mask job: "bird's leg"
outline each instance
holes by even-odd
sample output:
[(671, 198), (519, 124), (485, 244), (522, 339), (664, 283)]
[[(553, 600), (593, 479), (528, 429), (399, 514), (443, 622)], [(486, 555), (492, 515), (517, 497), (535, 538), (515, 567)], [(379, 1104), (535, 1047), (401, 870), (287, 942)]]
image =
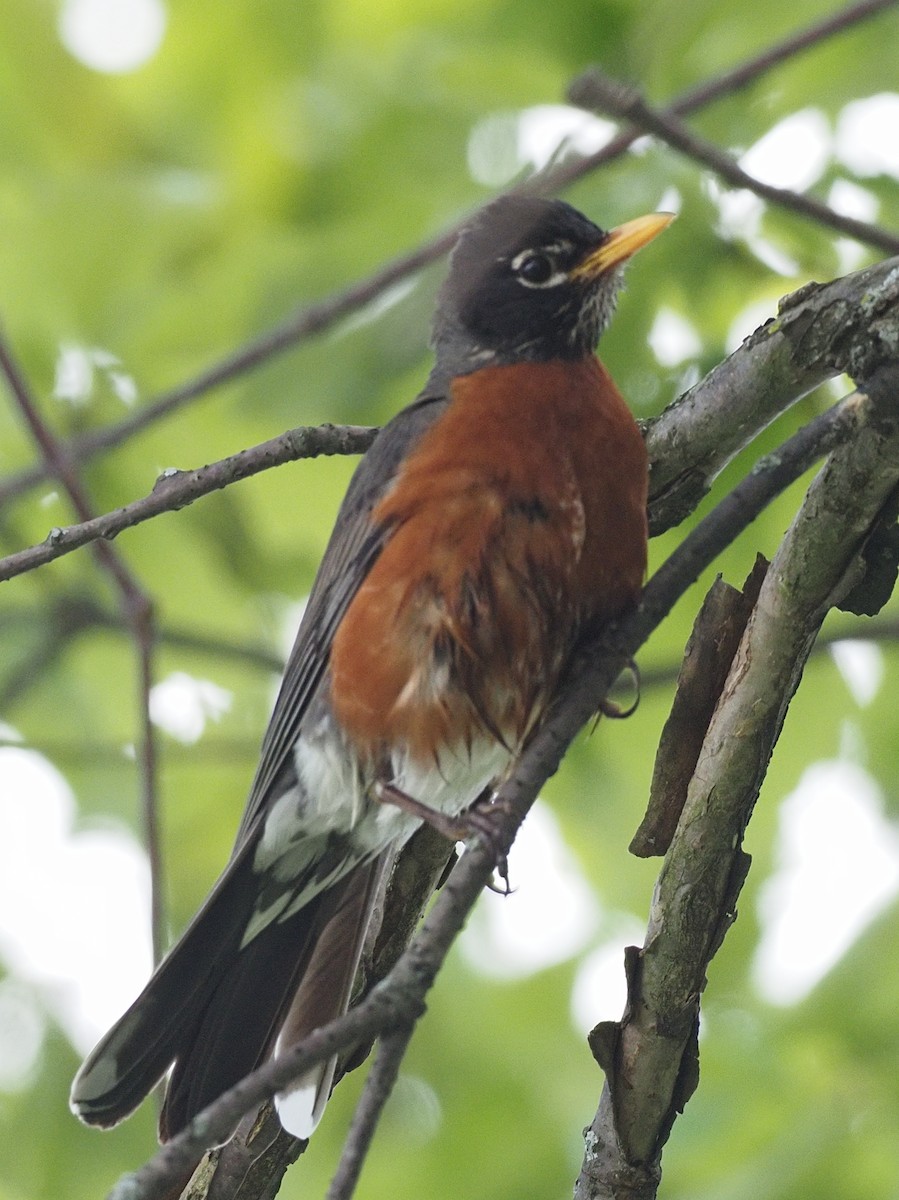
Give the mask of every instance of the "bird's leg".
[(453, 842), (465, 841), (475, 834), (480, 834), (487, 843), (493, 855), (497, 871), (504, 883), (503, 892), (509, 892), (507, 861), (506, 856), (499, 843), (496, 821), (496, 807), (491, 803), (489, 790), (482, 793), (467, 811), (457, 816), (450, 816), (425, 804), (389, 782), (378, 781), (373, 790), (373, 798), (380, 803), (390, 804), (428, 824)]
[(375, 784), (373, 795), (376, 802), (390, 804), (417, 818), (435, 829), (448, 839), (455, 842), (464, 841), (472, 832), (462, 818), (449, 816), (423, 803), (391, 783), (379, 781)]

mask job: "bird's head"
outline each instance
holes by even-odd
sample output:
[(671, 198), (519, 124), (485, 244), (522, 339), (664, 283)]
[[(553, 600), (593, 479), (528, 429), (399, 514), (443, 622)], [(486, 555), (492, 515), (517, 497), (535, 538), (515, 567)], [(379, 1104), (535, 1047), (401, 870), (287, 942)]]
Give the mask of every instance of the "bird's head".
[(458, 375), (487, 365), (581, 357), (592, 352), (613, 313), (625, 262), (673, 221), (672, 214), (658, 213), (640, 217), (606, 232), (564, 201), (508, 194), (482, 209), (462, 232), (453, 252), (448, 275), (440, 293), (433, 335), (439, 370)]

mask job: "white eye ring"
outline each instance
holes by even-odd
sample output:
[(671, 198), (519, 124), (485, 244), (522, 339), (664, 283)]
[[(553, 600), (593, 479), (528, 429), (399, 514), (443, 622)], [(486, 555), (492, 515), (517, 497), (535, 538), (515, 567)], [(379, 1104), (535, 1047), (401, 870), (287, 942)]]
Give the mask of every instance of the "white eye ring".
[[(555, 287), (568, 280), (568, 272), (561, 270), (552, 270), (555, 265), (554, 256), (548, 250), (540, 249), (527, 249), (519, 253), (512, 261), (510, 265), (519, 283), (528, 288), (542, 289)], [(544, 278), (532, 279), (527, 278), (524, 272), (529, 262), (535, 262), (542, 258), (551, 270), (550, 274)]]

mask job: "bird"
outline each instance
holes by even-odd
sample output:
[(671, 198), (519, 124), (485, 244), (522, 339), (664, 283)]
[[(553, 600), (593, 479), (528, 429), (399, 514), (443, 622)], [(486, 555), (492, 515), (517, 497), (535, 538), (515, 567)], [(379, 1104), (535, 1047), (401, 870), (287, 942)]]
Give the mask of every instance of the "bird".
[[(378, 889), (397, 852), (424, 821), (458, 839), (504, 778), (546, 712), (580, 646), (637, 603), (647, 566), (647, 455), (636, 421), (594, 349), (614, 312), (626, 262), (670, 223), (672, 214), (654, 212), (605, 231), (565, 201), (511, 193), (481, 208), (460, 232), (438, 297), (432, 331), (433, 367), (419, 396), (384, 426), (353, 475), (317, 574), (277, 696), (231, 857), (204, 904), (131, 1006), (88, 1056), (72, 1084), (71, 1108), (87, 1124), (110, 1128), (130, 1114), (168, 1071), (158, 1136), (166, 1142), (240, 1078), (346, 1010)], [(279, 1119), (287, 1131), (307, 1139), (318, 1124), (334, 1083), (335, 1061), (315, 1067), (275, 1100)]]

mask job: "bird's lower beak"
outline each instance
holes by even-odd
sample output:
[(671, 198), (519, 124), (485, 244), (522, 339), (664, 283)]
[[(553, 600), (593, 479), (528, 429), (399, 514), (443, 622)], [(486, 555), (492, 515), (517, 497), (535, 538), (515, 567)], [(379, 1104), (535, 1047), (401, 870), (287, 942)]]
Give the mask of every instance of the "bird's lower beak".
[(573, 280), (590, 281), (612, 268), (628, 260), (631, 256), (661, 233), (676, 218), (674, 213), (655, 213), (636, 218), (617, 227), (607, 234), (606, 239), (570, 272)]

